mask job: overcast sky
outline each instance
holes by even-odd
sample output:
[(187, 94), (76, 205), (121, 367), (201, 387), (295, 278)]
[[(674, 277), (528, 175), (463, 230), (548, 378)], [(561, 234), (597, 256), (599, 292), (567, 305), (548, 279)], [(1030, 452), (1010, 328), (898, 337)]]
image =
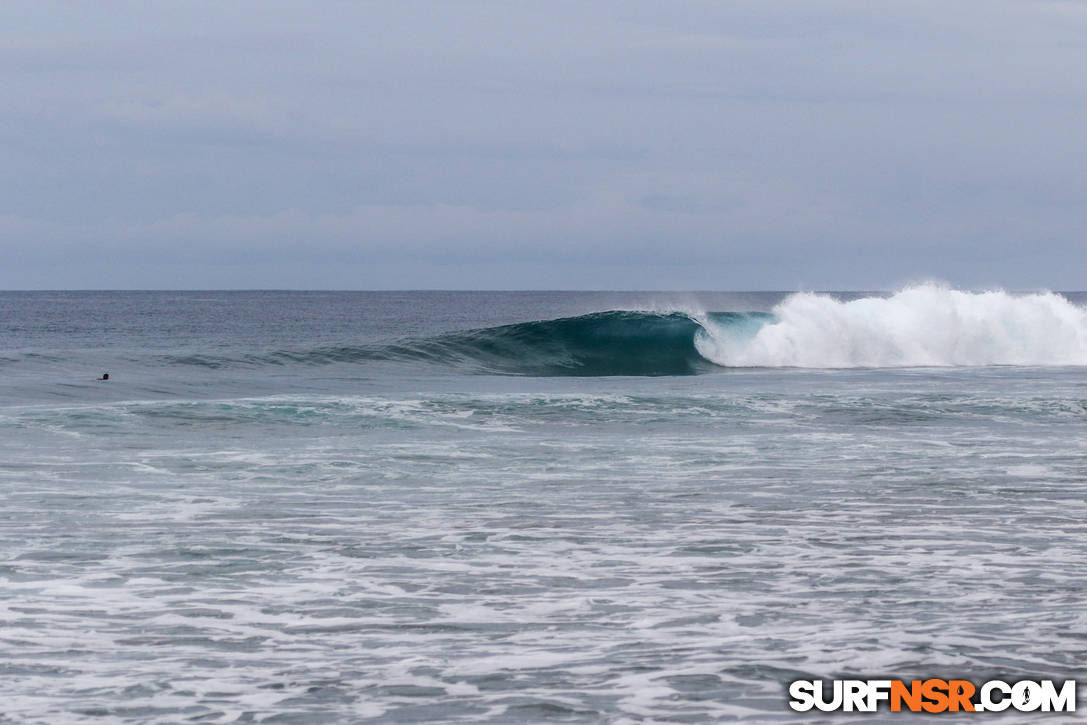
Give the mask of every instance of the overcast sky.
[(296, 2), (61, 2), (8, 0), (0, 9), (0, 288), (206, 288), (885, 289), (915, 280), (936, 279), (967, 287), (1086, 289), (1087, 266), (1087, 1), (955, 0), (881, 3), (864, 0), (546, 0), (417, 0)]

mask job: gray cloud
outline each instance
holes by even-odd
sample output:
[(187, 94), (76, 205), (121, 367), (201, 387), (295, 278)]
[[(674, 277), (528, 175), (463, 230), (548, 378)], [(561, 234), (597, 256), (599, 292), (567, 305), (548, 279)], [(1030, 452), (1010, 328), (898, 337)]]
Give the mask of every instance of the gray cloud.
[(8, 3), (0, 42), (0, 165), (0, 287), (320, 287), (877, 288), (930, 276), (965, 285), (1078, 288), (1087, 182), (1083, 174), (1087, 112), (1087, 5), (1076, 2), (917, 2), (884, 7), (865, 2), (518, 3), (426, 0), (308, 3)]

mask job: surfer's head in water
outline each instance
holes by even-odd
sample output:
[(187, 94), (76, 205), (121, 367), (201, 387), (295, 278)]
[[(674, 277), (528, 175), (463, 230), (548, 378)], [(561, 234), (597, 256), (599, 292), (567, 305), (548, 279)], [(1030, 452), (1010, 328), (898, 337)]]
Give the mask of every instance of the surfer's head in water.
[(102, 381), (108, 381), (109, 379), (109, 374), (110, 373), (106, 372), (97, 380)]

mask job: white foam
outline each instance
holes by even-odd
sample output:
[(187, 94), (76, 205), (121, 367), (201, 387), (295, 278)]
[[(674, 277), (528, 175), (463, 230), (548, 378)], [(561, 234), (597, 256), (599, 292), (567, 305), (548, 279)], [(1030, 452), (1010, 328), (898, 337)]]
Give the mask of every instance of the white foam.
[(1012, 365), (1087, 365), (1087, 310), (1052, 292), (1016, 295), (1001, 291), (974, 293), (955, 290), (932, 283), (905, 288), (889, 298), (871, 297), (844, 302), (824, 294), (800, 293), (789, 296), (773, 310), (777, 321), (763, 325), (754, 336), (742, 335), (710, 322), (704, 323), (706, 331), (697, 341), (700, 354), (720, 365), (740, 367), (796, 367), (819, 368)]

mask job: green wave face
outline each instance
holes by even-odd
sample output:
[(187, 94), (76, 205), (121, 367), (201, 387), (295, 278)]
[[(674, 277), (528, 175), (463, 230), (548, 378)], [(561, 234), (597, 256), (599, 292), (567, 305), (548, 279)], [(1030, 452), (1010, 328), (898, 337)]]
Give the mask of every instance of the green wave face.
[[(700, 320), (689, 314), (677, 312), (606, 311), (574, 317), (529, 322), (450, 334), (398, 347), (390, 357), (427, 359), (476, 368), (481, 372), (542, 376), (662, 376), (693, 375), (721, 369), (699, 353), (698, 340), (711, 334)], [(710, 313), (704, 321), (712, 324), (715, 336), (724, 331), (739, 337), (753, 336), (773, 316), (763, 313)]]
[(711, 369), (714, 365), (701, 356), (695, 346), (696, 337), (703, 329), (697, 321), (681, 313), (655, 313), (610, 311), (569, 318), (531, 322), (448, 335), (433, 341), (449, 355), (479, 364), (490, 371), (537, 376), (618, 376), (691, 375)]
[(682, 312), (605, 311), (573, 317), (536, 321), (450, 333), (422, 339), (408, 339), (393, 344), (325, 347), (306, 351), (280, 351), (231, 359), (194, 355), (170, 359), (171, 364), (217, 367), (241, 365), (316, 365), (373, 361), (428, 363), (454, 368), (464, 372), (535, 376), (659, 376), (692, 375), (721, 369), (698, 352), (697, 341), (711, 334), (703, 325), (710, 322), (717, 336), (723, 330), (738, 336), (752, 336), (772, 316), (762, 313), (710, 313), (703, 321)]

